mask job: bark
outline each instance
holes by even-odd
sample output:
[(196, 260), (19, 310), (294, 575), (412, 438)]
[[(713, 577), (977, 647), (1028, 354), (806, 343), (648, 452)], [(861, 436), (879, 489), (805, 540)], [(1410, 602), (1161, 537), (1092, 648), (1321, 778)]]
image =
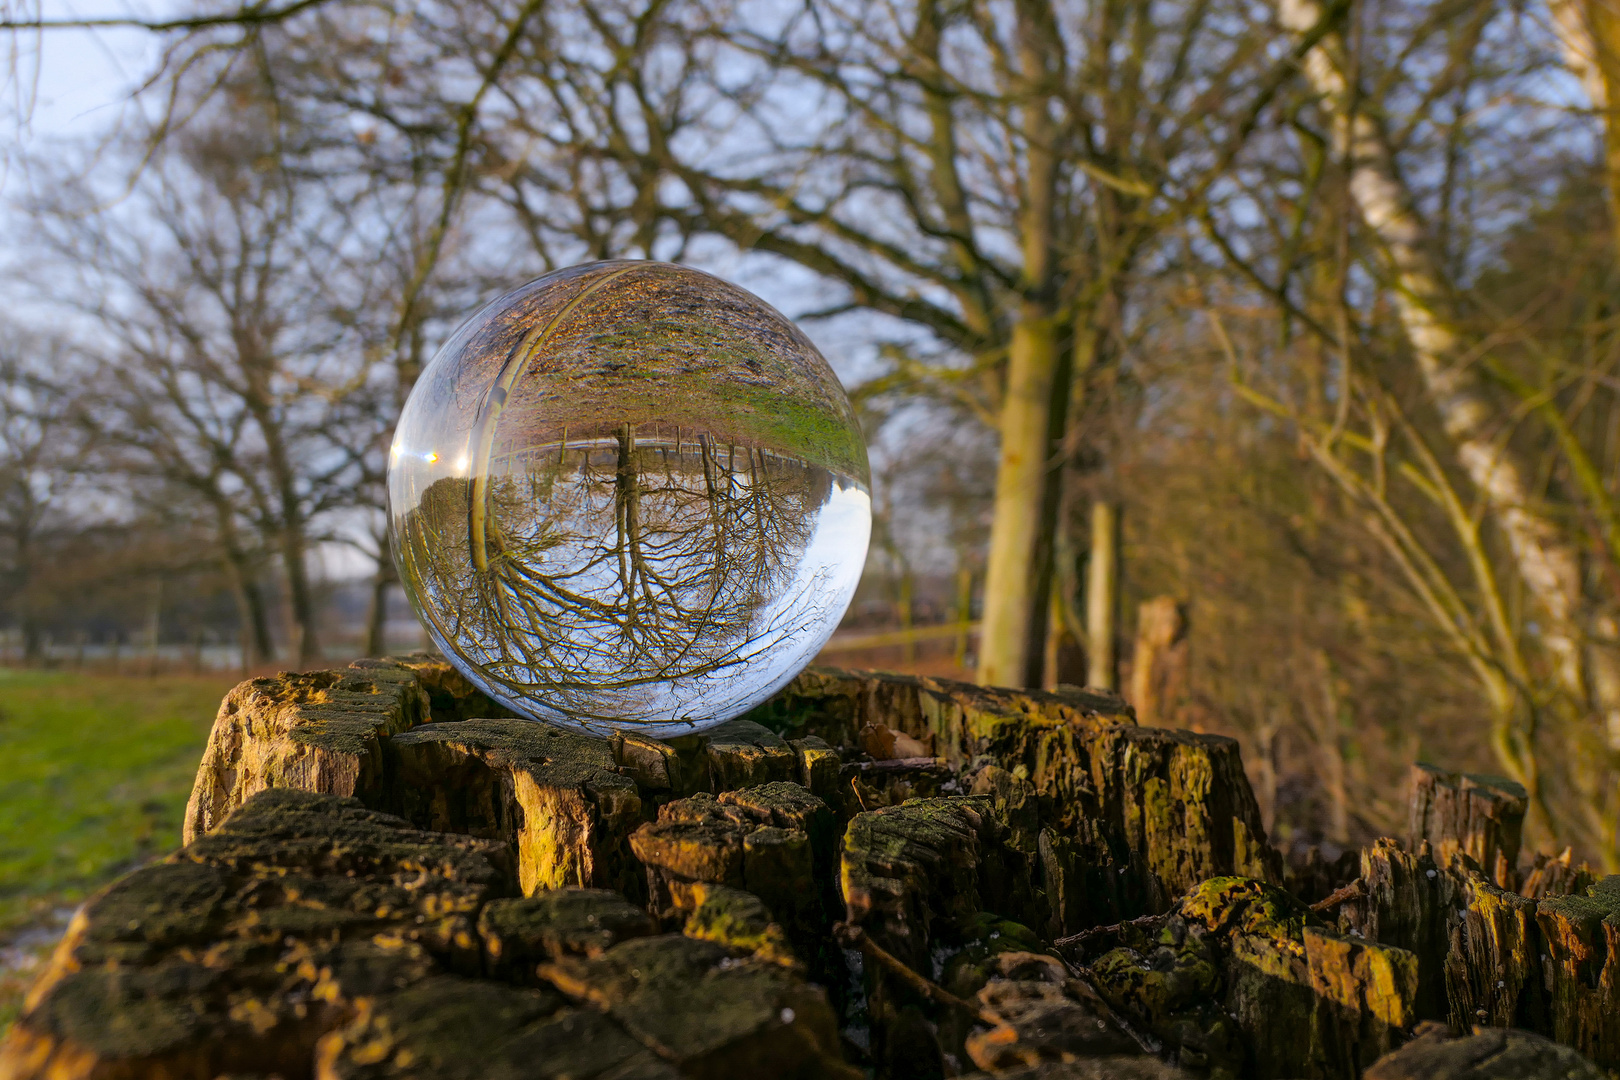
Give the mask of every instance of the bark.
[[(21, 619), (21, 629), (24, 646), (22, 659), (25, 664), (33, 665), (43, 662), (45, 652), (43, 631), (36, 617), (30, 608), (26, 607)], [(25, 597), (24, 604), (28, 604), (29, 600)]]
[(429, 719), (431, 702), (415, 673), (407, 665), (368, 661), (348, 671), (286, 674), (242, 682), (225, 697), (210, 734), (185, 813), (182, 838), (187, 843), (213, 829), (252, 795), (269, 788), (291, 787), (315, 793), (357, 797), (379, 803), (386, 799), (381, 738), (406, 730)]
[(318, 658), (320, 650), (317, 636), (318, 610), (309, 575), (306, 522), (298, 489), (298, 474), (291, 462), (280, 425), (270, 404), (270, 395), (264, 381), (264, 373), (255, 370), (249, 380), (248, 407), (254, 416), (265, 442), (271, 482), (276, 500), (272, 528), (277, 539), (287, 586), (287, 596), (294, 638), (293, 651), (300, 665), (307, 665)]
[(1551, 1037), (1580, 1051), (1598, 1064), (1613, 1069), (1620, 1066), (1620, 876), (1612, 876), (1590, 887), (1584, 896), (1573, 895), (1544, 899), (1538, 903), (1536, 915), (1544, 944), (1552, 1017)]
[[(1165, 911), (1176, 897), (1208, 877), (1232, 873), (1280, 882), (1281, 860), (1265, 841), (1258, 808), (1233, 739), (1137, 726), (1118, 697), (1088, 692), (1006, 691), (933, 678), (883, 675), (811, 668), (752, 717), (772, 728), (790, 733), (812, 731), (833, 746), (859, 746), (858, 732), (872, 723), (896, 730), (929, 748), (934, 758), (918, 763), (849, 763), (834, 807), (868, 810), (936, 792), (972, 790), (986, 762), (1021, 778), (1032, 788), (1023, 804), (1032, 815), (1013, 831), (1029, 839), (1019, 847), (1035, 858), (1037, 879), (1048, 896), (1047, 912), (1023, 913), (1061, 937), (1093, 924)], [(887, 789), (873, 776), (881, 765), (907, 765)], [(930, 774), (937, 764), (945, 767), (942, 780)]]
[(1560, 895), (1583, 894), (1597, 879), (1585, 862), (1574, 862), (1571, 848), (1566, 847), (1555, 857), (1540, 852), (1533, 856), (1519, 891), (1526, 897), (1537, 899)]
[[(843, 818), (915, 797), (974, 790), (989, 764), (1029, 786), (1027, 798), (995, 795), (1015, 817), (1016, 848), (1058, 903), (1015, 914), (1063, 935), (1093, 923), (1166, 910), (1175, 897), (1209, 876), (1237, 873), (1280, 882), (1281, 863), (1266, 843), (1235, 740), (1137, 727), (1118, 698), (1089, 694), (997, 691), (946, 680), (808, 670), (765, 708), (701, 734), (667, 742), (623, 732), (609, 740), (564, 736), (546, 725), (510, 724), (442, 660), (364, 661), (347, 670), (247, 681), (229, 694), (212, 732), (187, 814), (186, 837), (201, 835), (258, 789), (287, 785), (358, 798), (422, 825), (501, 838), (510, 844), (524, 882), (634, 888), (628, 837), (668, 799), (798, 781)], [(880, 727), (931, 757), (872, 762), (862, 750), (862, 732)]]
[(243, 670), (274, 660), (274, 651), (270, 635), (267, 612), (262, 592), (252, 577), (245, 558), (239, 551), (228, 550), (223, 560), (237, 606)]
[[(1596, 715), (1612, 749), (1620, 749), (1620, 650), (1582, 591), (1580, 547), (1538, 503), (1530, 471), (1500, 439), (1496, 419), (1500, 414), (1488, 397), (1477, 366), (1468, 363), (1459, 333), (1448, 319), (1448, 284), (1376, 120), (1366, 112), (1348, 112), (1352, 89), (1343, 72), (1340, 38), (1330, 33), (1306, 55), (1303, 66), (1306, 77), (1332, 119), (1338, 149), (1350, 169), (1349, 189), (1363, 219), (1382, 245), (1393, 270), (1396, 307), (1426, 387), (1461, 466), (1492, 511), (1520, 577), (1545, 617), (1540, 640), (1552, 659), (1560, 687), (1575, 703)], [(1320, 21), (1322, 10), (1315, 0), (1279, 0), (1279, 14), (1284, 27), (1301, 34)]]
[(1047, 466), (1040, 495), (1038, 529), (1031, 569), (1033, 580), (1028, 617), (1028, 650), (1022, 687), (1043, 687), (1057, 683), (1059, 657), (1049, 647), (1049, 639), (1058, 632), (1053, 625), (1052, 609), (1062, 575), (1057, 565), (1065, 519), (1064, 511), (1067, 468), (1063, 451), (1074, 378), (1074, 357), (1072, 348), (1060, 348), (1057, 356), (1046, 417)]
[[(908, 563), (902, 560), (899, 580), (897, 584), (896, 613), (901, 632), (909, 634), (913, 626), (914, 606), (914, 576)], [(916, 661), (916, 642), (908, 636), (902, 646), (902, 662), (909, 665)]]
[(385, 748), (388, 789), (373, 797), (382, 805), (424, 828), (498, 838), (514, 850), (519, 888), (527, 896), (539, 890), (572, 887), (616, 888), (636, 897), (640, 885), (624, 840), (641, 819), (643, 807), (637, 782), (620, 774), (608, 742), (521, 719), (471, 719), (447, 724), (426, 724), (391, 736)]
[[(712, 907), (727, 900), (729, 891), (747, 891), (775, 931), (761, 930), (773, 955), (787, 963), (804, 964), (821, 979), (832, 977), (836, 963), (826, 946), (836, 892), (829, 887), (834, 877), (837, 819), (826, 803), (795, 783), (775, 782), (739, 791), (698, 794), (660, 806), (656, 821), (644, 824), (630, 836), (630, 848), (645, 869), (649, 910), (667, 925), (679, 925), (711, 906), (705, 921), (710, 938), (722, 937), (723, 914)], [(742, 903), (731, 897), (727, 907)]]
[(1459, 923), (1453, 927), (1446, 962), (1446, 981), (1450, 1023), (1454, 1030), (1465, 1031), (1476, 1025), (1520, 1028), (1546, 1033), (1551, 1027), (1536, 915), (1538, 901), (1495, 886), (1478, 874), (1469, 874), (1463, 893), (1465, 904)]
[(1117, 504), (1097, 499), (1092, 505), (1091, 522), (1091, 539), (1086, 602), (1087, 634), (1088, 685), (1111, 691), (1117, 684), (1116, 632), (1119, 597), (1119, 516)]
[(1426, 846), (1409, 853), (1392, 839), (1381, 839), (1361, 853), (1360, 894), (1339, 908), (1339, 928), (1367, 940), (1404, 949), (1416, 956), (1417, 983), (1414, 996), (1414, 1019), (1443, 1019), (1447, 1014), (1445, 962), (1449, 946), (1451, 921), (1463, 891), (1463, 881), (1436, 863)]

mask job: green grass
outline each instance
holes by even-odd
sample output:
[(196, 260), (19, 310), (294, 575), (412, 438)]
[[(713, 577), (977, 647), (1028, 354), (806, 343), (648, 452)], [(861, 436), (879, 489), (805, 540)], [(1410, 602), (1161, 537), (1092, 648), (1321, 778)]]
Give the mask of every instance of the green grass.
[[(218, 702), (234, 680), (231, 675), (119, 676), (0, 669), (0, 947), (32, 927), (51, 924), (55, 912), (71, 907), (121, 871), (177, 846), (184, 807)], [(26, 983), (25, 972), (9, 972), (0, 965), (0, 1032), (9, 1024)]]

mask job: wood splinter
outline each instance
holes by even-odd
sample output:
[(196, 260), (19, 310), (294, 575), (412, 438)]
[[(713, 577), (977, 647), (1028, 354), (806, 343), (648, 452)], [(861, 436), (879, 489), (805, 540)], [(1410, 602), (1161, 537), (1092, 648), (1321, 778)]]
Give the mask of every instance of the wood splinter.
[(1323, 899), (1309, 906), (1311, 911), (1320, 914), (1328, 911), (1347, 901), (1359, 899), (1365, 896), (1365, 890), (1360, 878), (1338, 889)]

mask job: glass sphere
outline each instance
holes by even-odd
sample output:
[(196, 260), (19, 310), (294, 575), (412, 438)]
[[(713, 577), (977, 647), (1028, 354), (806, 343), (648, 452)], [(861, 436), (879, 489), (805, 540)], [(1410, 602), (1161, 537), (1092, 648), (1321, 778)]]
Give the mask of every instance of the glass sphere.
[(459, 328), (424, 370), (404, 407), (391, 448), (388, 481), (393, 550), (405, 591), (436, 646), (480, 689), (518, 714), (599, 734), (621, 727), (661, 738), (696, 731), (735, 717), (777, 692), (815, 656), (836, 628), (858, 584), (870, 535), (869, 465), (852, 407), (828, 363), (794, 324), (758, 298), (713, 276), (674, 264), (613, 260), (556, 271), (494, 300)]

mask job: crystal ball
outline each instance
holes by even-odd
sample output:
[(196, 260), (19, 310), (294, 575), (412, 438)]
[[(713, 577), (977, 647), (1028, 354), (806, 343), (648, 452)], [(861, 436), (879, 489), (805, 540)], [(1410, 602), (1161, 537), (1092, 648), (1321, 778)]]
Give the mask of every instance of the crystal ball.
[(393, 551), (405, 591), (434, 644), (481, 690), (517, 714), (598, 734), (625, 728), (660, 738), (693, 732), (738, 716), (781, 689), (817, 654), (840, 622), (861, 575), (871, 529), (870, 476), (865, 447), (852, 407), (828, 363), (790, 320), (742, 289), (694, 269), (652, 261), (608, 261), (558, 270), (499, 297), (458, 328), (424, 370), (405, 404), (390, 451), (388, 486)]

